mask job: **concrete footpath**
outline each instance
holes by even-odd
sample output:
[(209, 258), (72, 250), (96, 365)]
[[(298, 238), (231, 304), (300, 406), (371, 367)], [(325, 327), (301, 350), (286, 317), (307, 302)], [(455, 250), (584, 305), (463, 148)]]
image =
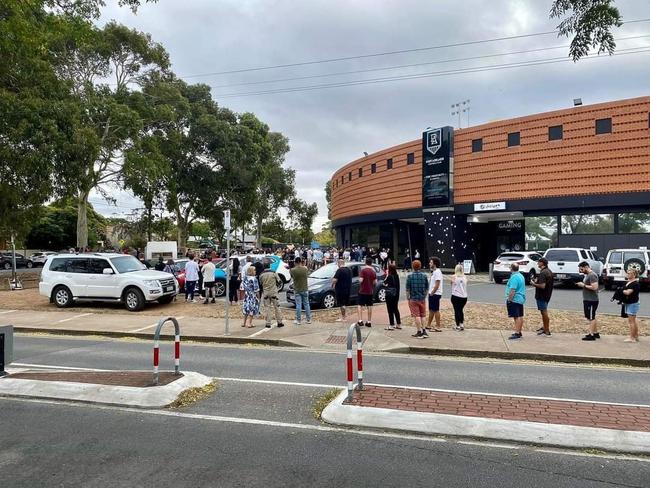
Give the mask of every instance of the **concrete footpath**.
[[(650, 366), (650, 341), (643, 337), (639, 343), (623, 343), (624, 337), (603, 335), (601, 339), (593, 342), (583, 342), (577, 334), (554, 334), (548, 338), (536, 336), (534, 332), (525, 332), (522, 340), (508, 341), (511, 331), (507, 328), (500, 330), (466, 329), (463, 333), (447, 329), (439, 333), (429, 332), (430, 337), (424, 340), (413, 338), (414, 328), (406, 326), (401, 330), (386, 331), (382, 325), (363, 329), (364, 351), (498, 358), (542, 360), (572, 362), (622, 364), (645, 367)], [(229, 334), (225, 334), (225, 323), (223, 319), (178, 316), (183, 340), (188, 341), (303, 347), (324, 350), (345, 351), (348, 323), (318, 323), (295, 325), (288, 321), (284, 328), (265, 328), (262, 321), (256, 319), (254, 328), (242, 328), (239, 319), (230, 321)], [(0, 325), (14, 325), (16, 332), (24, 332), (75, 335), (98, 335), (116, 337), (152, 338), (160, 317), (135, 313), (107, 314), (89, 312), (83, 313), (65, 311), (37, 312), (21, 310), (11, 311), (3, 310), (0, 316)], [(163, 339), (173, 339), (173, 327), (169, 323), (163, 330)]]
[(323, 410), (322, 417), (326, 422), (338, 425), (387, 429), (425, 434), (447, 435), (519, 442), (584, 449), (595, 449), (646, 454), (650, 453), (650, 406), (581, 401), (577, 400), (476, 393), (376, 385), (372, 384), (354, 392), (352, 400), (347, 399), (347, 391), (343, 392)]

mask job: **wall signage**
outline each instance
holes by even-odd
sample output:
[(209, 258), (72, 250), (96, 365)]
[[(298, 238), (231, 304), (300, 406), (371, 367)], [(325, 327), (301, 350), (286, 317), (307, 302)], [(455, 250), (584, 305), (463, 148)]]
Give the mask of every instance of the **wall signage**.
[(430, 207), (445, 206), (451, 204), (451, 192), (453, 185), (453, 127), (446, 126), (441, 128), (429, 129), (423, 133), (422, 159), (423, 169), (423, 207)]
[(523, 227), (523, 221), (519, 220), (517, 221), (512, 220), (508, 221), (502, 221), (498, 223), (498, 229), (503, 230), (521, 230)]
[(506, 210), (506, 202), (488, 202), (484, 203), (474, 203), (474, 211), (483, 211), (502, 210)]

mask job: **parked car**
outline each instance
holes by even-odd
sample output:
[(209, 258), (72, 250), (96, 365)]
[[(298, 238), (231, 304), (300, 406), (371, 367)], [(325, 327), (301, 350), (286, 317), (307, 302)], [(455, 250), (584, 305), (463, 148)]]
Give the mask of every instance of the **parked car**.
[(43, 266), (49, 256), (57, 254), (56, 252), (52, 252), (46, 251), (44, 252), (37, 252), (32, 254), (29, 259), (31, 260), (34, 266)]
[(578, 271), (578, 264), (583, 261), (588, 262), (593, 272), (600, 277), (602, 273), (603, 263), (596, 258), (591, 250), (579, 248), (550, 248), (545, 252), (544, 256), (548, 261), (548, 266), (553, 274), (556, 281), (567, 284), (574, 284), (583, 280), (584, 276)]
[[(218, 258), (214, 260), (216, 266), (215, 273), (215, 293), (217, 297), (225, 296), (226, 284), (225, 259)], [(179, 267), (180, 271), (176, 277), (179, 284), (179, 293), (183, 293), (185, 289), (185, 266), (189, 260), (186, 258), (174, 260), (175, 264)], [(199, 268), (208, 261), (204, 260), (199, 263)], [(198, 281), (197, 286), (198, 288)]]
[(538, 271), (537, 262), (542, 256), (538, 251), (525, 251), (523, 252), (506, 252), (499, 255), (493, 264), (493, 274), (494, 282), (498, 284), (502, 283), (504, 279), (508, 279), (511, 274), (510, 268), (511, 264), (516, 263), (519, 265), (519, 272), (523, 274), (525, 279), (526, 284), (530, 284), (531, 279), (535, 277)]
[(178, 284), (171, 274), (153, 270), (146, 270), (143, 264), (134, 256), (112, 253), (89, 253), (85, 254), (61, 254), (50, 256), (42, 269), (39, 287), (40, 294), (49, 298), (58, 308), (69, 307), (76, 301), (93, 301), (122, 302), (129, 311), (140, 311), (147, 302), (171, 303), (178, 291)]
[[(11, 270), (13, 265), (12, 262), (12, 252), (0, 252), (0, 268), (7, 270)], [(17, 269), (19, 267), (33, 268), (34, 264), (30, 259), (26, 258), (23, 254), (15, 253), (16, 265)]]
[(244, 264), (247, 256), (251, 256), (253, 258), (253, 262), (263, 261), (265, 259), (271, 260), (270, 269), (278, 274), (282, 281), (282, 284), (278, 291), (282, 291), (287, 283), (291, 281), (290, 269), (288, 264), (279, 256), (271, 254), (250, 254), (246, 256), (237, 256), (240, 260), (240, 265)]
[[(337, 263), (330, 263), (312, 272), (308, 278), (308, 289), (310, 305), (315, 306), (321, 306), (325, 308), (333, 308), (337, 306), (335, 293), (331, 283), (331, 281), (338, 267)], [(365, 263), (355, 262), (349, 262), (344, 265), (352, 269), (352, 283), (350, 297), (351, 302), (357, 300), (360, 283), (359, 276), (359, 272)], [(377, 275), (377, 282), (374, 293), (376, 302), (385, 302), (386, 298), (386, 294), (385, 289), (382, 285), (385, 275), (381, 267), (377, 265), (372, 265)], [(288, 302), (295, 304), (295, 295), (292, 283), (286, 293), (286, 297)]]
[(603, 281), (606, 289), (610, 290), (615, 286), (624, 284), (627, 280), (627, 273), (629, 269), (636, 269), (639, 273), (641, 286), (646, 286), (650, 285), (650, 277), (648, 274), (648, 268), (650, 264), (650, 251), (643, 249), (614, 249), (609, 251), (605, 261), (603, 272)]

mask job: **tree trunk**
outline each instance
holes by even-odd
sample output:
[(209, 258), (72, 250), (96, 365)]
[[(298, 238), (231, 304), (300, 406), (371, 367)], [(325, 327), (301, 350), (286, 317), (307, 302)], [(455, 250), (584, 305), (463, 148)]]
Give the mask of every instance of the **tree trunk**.
[(258, 216), (257, 220), (256, 231), (256, 247), (261, 249), (262, 245), (261, 241), (262, 225), (262, 218)]
[(87, 211), (88, 195), (87, 191), (79, 194), (77, 204), (78, 208), (77, 229), (77, 246), (82, 251), (88, 244), (88, 232)]
[(177, 239), (179, 248), (186, 248), (187, 238), (187, 223), (179, 209), (175, 210), (177, 222)]
[(152, 207), (148, 205), (147, 212), (147, 232), (148, 242), (152, 242)]

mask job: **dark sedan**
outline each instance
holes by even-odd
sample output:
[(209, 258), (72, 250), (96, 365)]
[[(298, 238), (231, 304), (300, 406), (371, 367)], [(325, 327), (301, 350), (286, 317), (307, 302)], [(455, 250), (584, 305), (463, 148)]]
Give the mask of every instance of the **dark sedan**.
[[(325, 308), (333, 308), (337, 306), (335, 293), (331, 281), (338, 267), (336, 263), (330, 263), (314, 271), (309, 275), (308, 282), (309, 301), (311, 306), (321, 306)], [(359, 272), (365, 263), (355, 262), (345, 263), (352, 270), (352, 284), (350, 296), (350, 301), (353, 302), (357, 301), (360, 283), (359, 276)], [(386, 298), (385, 290), (382, 285), (385, 275), (382, 269), (376, 265), (372, 265), (377, 275), (377, 282), (375, 286), (375, 300), (379, 302), (384, 302)], [(288, 302), (295, 304), (293, 283), (285, 294)]]
[[(8, 270), (12, 269), (12, 252), (2, 252), (0, 255), (0, 268), (3, 269)], [(23, 255), (19, 253), (15, 253), (16, 261), (16, 266), (17, 268), (21, 267), (32, 268), (34, 264), (31, 260), (27, 258)]]

